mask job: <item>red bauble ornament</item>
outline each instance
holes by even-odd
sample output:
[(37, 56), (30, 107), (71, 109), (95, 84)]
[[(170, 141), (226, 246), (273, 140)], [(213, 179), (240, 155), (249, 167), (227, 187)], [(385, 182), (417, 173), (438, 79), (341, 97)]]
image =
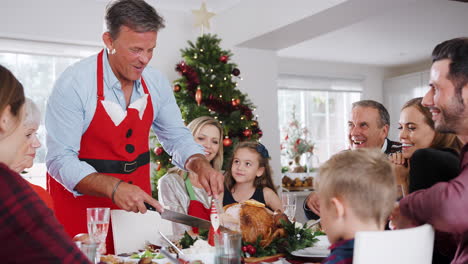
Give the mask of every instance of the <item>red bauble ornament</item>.
[(227, 63), (227, 62), (229, 58), (227, 55), (224, 55), (220, 56), (219, 60), (223, 63)]
[(175, 92), (179, 92), (181, 90), (181, 86), (179, 84), (175, 84), (177, 85), (174, 85), (173, 90)]
[(235, 76), (239, 76), (240, 74), (240, 70), (237, 68), (235, 68), (232, 70), (232, 74)]
[(243, 135), (246, 137), (250, 137), (252, 135), (252, 131), (250, 129), (246, 129), (243, 131)]
[(241, 100), (239, 99), (234, 100), (236, 101), (236, 102), (238, 106), (241, 102)]
[(228, 147), (232, 145), (232, 140), (230, 138), (226, 137), (223, 141), (223, 146)]
[(154, 153), (158, 156), (162, 154), (164, 151), (165, 150), (161, 147), (158, 147), (154, 149)]
[(237, 106), (239, 104), (237, 100), (233, 99), (231, 102), (232, 106)]
[(202, 92), (200, 88), (198, 88), (195, 95), (195, 99), (198, 105), (199, 106), (200, 106), (202, 99)]
[(256, 133), (261, 137), (263, 134), (262, 130), (260, 130)]

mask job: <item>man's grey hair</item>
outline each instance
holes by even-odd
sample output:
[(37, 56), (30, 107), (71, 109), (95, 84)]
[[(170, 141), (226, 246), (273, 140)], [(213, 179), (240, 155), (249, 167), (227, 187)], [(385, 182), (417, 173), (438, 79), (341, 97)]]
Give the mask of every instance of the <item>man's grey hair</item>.
[(352, 105), (352, 110), (356, 107), (367, 107), (377, 109), (380, 117), (379, 127), (381, 128), (385, 125), (389, 125), (390, 127), (390, 117), (388, 112), (386, 108), (380, 103), (376, 101), (372, 100), (362, 100), (360, 101), (354, 102)]
[(121, 26), (126, 26), (135, 31), (140, 33), (153, 31), (156, 32), (165, 27), (163, 18), (158, 14), (154, 8), (143, 0), (114, 0), (109, 3), (106, 9), (105, 19), (107, 30), (113, 39), (117, 38), (119, 34)]

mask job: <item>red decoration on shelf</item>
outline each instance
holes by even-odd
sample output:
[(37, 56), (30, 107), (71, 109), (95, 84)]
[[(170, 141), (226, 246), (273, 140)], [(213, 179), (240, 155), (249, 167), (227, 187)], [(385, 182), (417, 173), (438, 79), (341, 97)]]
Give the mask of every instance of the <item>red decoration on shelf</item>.
[(232, 74), (235, 76), (239, 76), (240, 74), (240, 70), (237, 68), (235, 68), (232, 70)]
[(198, 88), (195, 94), (195, 99), (198, 105), (199, 106), (200, 106), (202, 99), (202, 92), (200, 88)]
[(223, 146), (227, 147), (231, 146), (233, 142), (232, 141), (229, 137), (225, 137), (225, 139), (223, 139)]
[(176, 86), (175, 84), (173, 88), (174, 92), (179, 92), (181, 90), (181, 86), (178, 84), (176, 84)]
[(252, 135), (252, 131), (250, 129), (246, 129), (243, 131), (243, 135), (246, 137), (250, 137)]
[(227, 55), (224, 55), (220, 56), (219, 60), (223, 63), (227, 63), (227, 62), (229, 58)]
[(154, 149), (154, 153), (158, 156), (161, 155), (164, 151), (165, 150), (161, 147), (157, 147)]

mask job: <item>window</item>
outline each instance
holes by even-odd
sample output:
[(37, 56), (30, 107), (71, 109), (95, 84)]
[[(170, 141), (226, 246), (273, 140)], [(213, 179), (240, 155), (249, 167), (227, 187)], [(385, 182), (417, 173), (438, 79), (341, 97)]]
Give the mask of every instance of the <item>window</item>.
[[(318, 163), (325, 161), (332, 155), (348, 147), (347, 130), (346, 125), (351, 108), (351, 104), (361, 99), (362, 87), (362, 80), (353, 80), (282, 75), (278, 81), (278, 108), (280, 131), (280, 136), (282, 140), (285, 136), (283, 127), (287, 126), (292, 114), (293, 109), (295, 108), (296, 119), (304, 126), (308, 128), (310, 138), (315, 144), (313, 160), (306, 161), (305, 154), (301, 160), (301, 164), (307, 163), (318, 167)], [(290, 161), (287, 157), (282, 156), (281, 159), (282, 166), (287, 166)]]
[(38, 106), (42, 115), (42, 121), (38, 131), (38, 137), (42, 145), (37, 151), (34, 166), (23, 176), (32, 182), (45, 187), (45, 157), (46, 153), (45, 142), (45, 134), (44, 119), (47, 101), (53, 87), (54, 82), (63, 71), (69, 66), (82, 58), (92, 54), (100, 49), (96, 47), (81, 46), (18, 40), (4, 39), (0, 39), (0, 64), (9, 69), (18, 79), (23, 85), (25, 91), (25, 95), (33, 100)]

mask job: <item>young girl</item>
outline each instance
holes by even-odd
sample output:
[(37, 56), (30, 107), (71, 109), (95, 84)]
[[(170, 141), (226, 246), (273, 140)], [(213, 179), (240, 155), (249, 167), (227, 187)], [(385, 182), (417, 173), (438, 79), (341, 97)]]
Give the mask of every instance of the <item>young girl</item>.
[(264, 204), (273, 211), (278, 210), (282, 211), (282, 203), (275, 190), (272, 179), (271, 169), (269, 165), (269, 161), (270, 157), (265, 146), (258, 142), (246, 141), (238, 144), (234, 150), (233, 157), (228, 166), (225, 179), (226, 185), (225, 191), (223, 197), (223, 206), (234, 203), (240, 203), (250, 199), (253, 199)]

